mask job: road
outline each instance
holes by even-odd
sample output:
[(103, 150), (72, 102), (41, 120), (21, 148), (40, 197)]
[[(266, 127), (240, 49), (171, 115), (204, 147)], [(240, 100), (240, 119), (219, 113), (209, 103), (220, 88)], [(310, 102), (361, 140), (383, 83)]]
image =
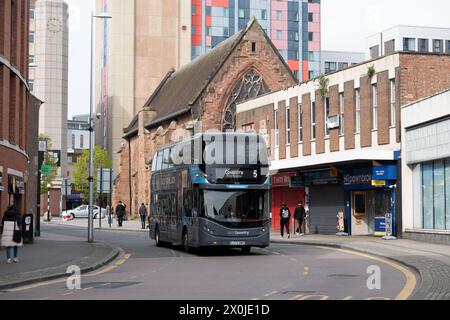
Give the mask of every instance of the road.
[[(66, 286), (66, 279), (28, 286), (0, 293), (0, 300), (22, 299), (33, 300), (75, 300), (79, 299), (138, 300), (142, 299), (161, 300), (338, 300), (390, 299), (405, 298), (406, 276), (396, 265), (373, 257), (339, 249), (281, 244), (275, 244), (266, 249), (253, 249), (251, 254), (244, 254), (237, 250), (204, 251), (194, 254), (186, 254), (176, 247), (164, 248), (157, 248), (146, 233), (95, 231), (96, 240), (112, 243), (122, 248), (124, 252), (118, 259), (103, 269), (81, 277), (81, 290), (69, 290)], [(85, 242), (86, 230), (78, 228), (61, 226), (44, 226), (43, 232), (62, 234)], [(381, 289), (369, 290), (367, 284), (369, 278), (368, 267), (379, 266), (381, 273)]]

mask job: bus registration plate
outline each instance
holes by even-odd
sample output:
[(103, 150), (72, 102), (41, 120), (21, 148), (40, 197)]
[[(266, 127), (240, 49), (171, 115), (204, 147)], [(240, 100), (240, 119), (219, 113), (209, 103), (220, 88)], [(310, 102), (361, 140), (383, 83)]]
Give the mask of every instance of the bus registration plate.
[(232, 246), (245, 246), (246, 244), (246, 242), (238, 241), (231, 241), (230, 244)]

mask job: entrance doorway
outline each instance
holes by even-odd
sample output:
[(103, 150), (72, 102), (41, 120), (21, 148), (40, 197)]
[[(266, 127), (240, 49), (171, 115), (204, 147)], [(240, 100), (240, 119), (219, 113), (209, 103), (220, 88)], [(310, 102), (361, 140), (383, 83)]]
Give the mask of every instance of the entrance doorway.
[(369, 233), (368, 220), (368, 195), (367, 191), (358, 191), (353, 193), (352, 199), (353, 203), (352, 210), (352, 235), (366, 235)]

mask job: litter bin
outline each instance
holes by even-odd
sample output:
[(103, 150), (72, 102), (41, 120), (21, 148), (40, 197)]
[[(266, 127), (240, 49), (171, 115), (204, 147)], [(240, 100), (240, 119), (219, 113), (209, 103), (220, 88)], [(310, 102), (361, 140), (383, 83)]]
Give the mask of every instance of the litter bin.
[(34, 215), (32, 214), (24, 214), (22, 220), (22, 235), (24, 244), (30, 244), (34, 242)]

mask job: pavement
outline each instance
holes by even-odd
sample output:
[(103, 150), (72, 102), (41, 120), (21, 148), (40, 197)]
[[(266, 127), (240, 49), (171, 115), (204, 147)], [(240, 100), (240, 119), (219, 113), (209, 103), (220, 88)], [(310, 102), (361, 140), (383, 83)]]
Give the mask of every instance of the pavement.
[(410, 298), (412, 300), (450, 300), (450, 246), (401, 239), (395, 240), (384, 240), (380, 238), (367, 236), (363, 237), (354, 236), (350, 237), (343, 237), (320, 235), (307, 235), (302, 237), (294, 236), (289, 239), (283, 238), (277, 234), (272, 234), (272, 243), (285, 243), (298, 245), (321, 246), (345, 249), (372, 255), (388, 259), (402, 264), (414, 270), (418, 276), (416, 289)]
[[(110, 227), (106, 218), (101, 220), (101, 222), (97, 219), (94, 220), (94, 227), (96, 230), (109, 231), (114, 231), (137, 232), (144, 232), (148, 233), (148, 229), (142, 229), (142, 226), (140, 220), (132, 220), (124, 221), (122, 227), (118, 227), (118, 224), (116, 219), (113, 220), (113, 224)], [(74, 227), (80, 227), (87, 228), (88, 224), (88, 219), (79, 218), (68, 221), (66, 221), (58, 217), (54, 217), (50, 222), (44, 222), (45, 224), (52, 225), (60, 225)]]
[(5, 249), (0, 249), (0, 290), (2, 290), (60, 278), (68, 276), (67, 271), (68, 267), (74, 265), (79, 267), (82, 274), (96, 270), (106, 265), (113, 260), (119, 255), (120, 251), (118, 247), (105, 242), (96, 242), (91, 244), (79, 237), (75, 237), (64, 235), (60, 235), (43, 232), (41, 238), (35, 238), (34, 244), (29, 244), (19, 248), (19, 257), (20, 263), (7, 265)]

